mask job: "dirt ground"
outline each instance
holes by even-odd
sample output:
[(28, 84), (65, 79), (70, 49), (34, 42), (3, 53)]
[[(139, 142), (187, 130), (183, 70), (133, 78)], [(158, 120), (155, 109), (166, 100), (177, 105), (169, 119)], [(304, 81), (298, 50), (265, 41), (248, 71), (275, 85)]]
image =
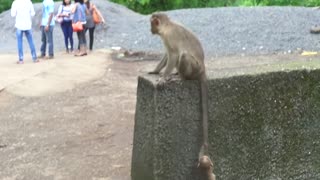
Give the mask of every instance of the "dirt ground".
[[(15, 65), (16, 54), (0, 54), (0, 179), (7, 180), (92, 180), (129, 180), (133, 134), (137, 81), (137, 76), (145, 73), (158, 63), (148, 59), (159, 59), (159, 55), (147, 55), (143, 53), (129, 54), (130, 58), (126, 58), (121, 54), (110, 55), (110, 51), (98, 50), (85, 57), (74, 57), (68, 54), (61, 53), (56, 55), (55, 59), (43, 61), (34, 65), (29, 58), (24, 65)], [(313, 67), (319, 56), (301, 56), (297, 54), (289, 55), (275, 55), (248, 57), (233, 57), (213, 58), (208, 63), (208, 74), (218, 77), (231, 72), (245, 73), (246, 69), (268, 66), (281, 63), (295, 63)], [(284, 68), (280, 66), (270, 66), (274, 68)], [(145, 55), (145, 60), (140, 57)]]
[(57, 55), (53, 61), (43, 61), (38, 64), (34, 64), (30, 61), (26, 61), (24, 65), (16, 65), (12, 59), (16, 59), (15, 55), (1, 55), (1, 85), (6, 87), (0, 94), (0, 162), (0, 179), (24, 179), (28, 180), (35, 179), (43, 180), (74, 179), (129, 179), (135, 106), (136, 81), (142, 67), (151, 62), (134, 62), (114, 61), (104, 52), (96, 52), (86, 57), (77, 58), (70, 55), (62, 54)]

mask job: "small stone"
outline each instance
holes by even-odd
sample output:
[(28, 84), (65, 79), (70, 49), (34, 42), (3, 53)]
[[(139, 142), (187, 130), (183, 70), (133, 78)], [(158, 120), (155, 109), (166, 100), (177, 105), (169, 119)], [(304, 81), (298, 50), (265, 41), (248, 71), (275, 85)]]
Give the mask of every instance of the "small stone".
[(120, 55), (119, 53), (117, 57), (120, 58), (124, 57), (125, 55), (122, 53), (120, 53)]

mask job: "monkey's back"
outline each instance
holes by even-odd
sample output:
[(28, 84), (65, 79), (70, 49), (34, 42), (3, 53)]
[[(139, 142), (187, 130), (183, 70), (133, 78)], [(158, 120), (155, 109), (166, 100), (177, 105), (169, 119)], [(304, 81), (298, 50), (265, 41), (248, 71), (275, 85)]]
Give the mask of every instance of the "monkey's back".
[[(171, 22), (176, 28), (176, 30), (173, 30), (168, 33), (170, 33), (169, 37), (169, 41), (177, 41), (177, 39), (179, 43), (177, 45), (180, 49), (177, 50), (180, 52), (187, 52), (194, 56), (198, 60), (203, 62), (204, 58), (204, 53), (203, 48), (199, 40), (196, 36), (192, 31), (185, 27), (181, 24), (176, 22)], [(175, 44), (177, 43), (173, 43), (171, 44)]]

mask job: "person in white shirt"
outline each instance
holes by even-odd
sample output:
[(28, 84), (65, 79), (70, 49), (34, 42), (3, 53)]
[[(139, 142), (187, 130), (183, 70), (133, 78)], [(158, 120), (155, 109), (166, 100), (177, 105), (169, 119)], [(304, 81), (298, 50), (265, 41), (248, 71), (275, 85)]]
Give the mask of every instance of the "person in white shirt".
[(36, 52), (33, 39), (32, 30), (32, 18), (35, 14), (34, 8), (32, 3), (31, 0), (14, 0), (11, 7), (11, 16), (16, 18), (15, 19), (16, 35), (17, 39), (18, 49), (19, 61), (16, 63), (21, 64), (25, 63), (24, 62), (23, 45), (22, 41), (23, 39), (23, 32), (26, 36), (28, 41), (32, 56), (33, 62), (40, 62), (37, 58)]

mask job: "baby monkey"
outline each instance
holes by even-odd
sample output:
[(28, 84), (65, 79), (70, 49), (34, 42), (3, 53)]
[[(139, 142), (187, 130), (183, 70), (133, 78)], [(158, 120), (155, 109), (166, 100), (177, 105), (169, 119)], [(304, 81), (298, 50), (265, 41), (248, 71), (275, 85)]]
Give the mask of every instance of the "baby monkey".
[(213, 173), (213, 164), (210, 158), (206, 155), (201, 155), (201, 157), (199, 157), (198, 167), (200, 170), (202, 177), (207, 180), (216, 180), (215, 175)]

